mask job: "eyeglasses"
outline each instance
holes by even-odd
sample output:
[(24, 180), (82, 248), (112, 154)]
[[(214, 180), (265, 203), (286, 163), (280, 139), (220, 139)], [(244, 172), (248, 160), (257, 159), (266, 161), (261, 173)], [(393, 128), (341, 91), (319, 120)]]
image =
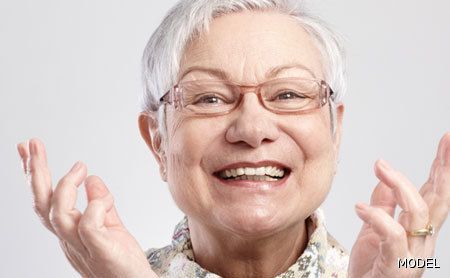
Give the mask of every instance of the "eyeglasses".
[(173, 105), (177, 110), (198, 115), (209, 116), (223, 115), (231, 112), (241, 105), (244, 94), (249, 93), (256, 93), (261, 104), (268, 110), (278, 114), (301, 114), (311, 112), (326, 105), (333, 92), (330, 87), (325, 81), (321, 80), (298, 78), (280, 78), (267, 81), (263, 83), (253, 86), (242, 85), (230, 81), (218, 80), (200, 80), (180, 82), (176, 85), (160, 98), (160, 106), (166, 103)]

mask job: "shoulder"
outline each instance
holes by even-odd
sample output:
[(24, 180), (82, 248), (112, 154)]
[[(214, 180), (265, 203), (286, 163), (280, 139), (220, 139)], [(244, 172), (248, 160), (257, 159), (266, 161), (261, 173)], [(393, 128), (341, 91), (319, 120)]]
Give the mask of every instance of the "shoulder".
[(162, 248), (152, 248), (148, 249), (145, 253), (148, 261), (152, 268), (156, 273), (160, 275), (163, 274), (164, 270), (168, 268), (171, 260), (176, 254), (173, 249), (172, 245), (169, 245)]
[(161, 248), (153, 248), (149, 249), (145, 252), (149, 263), (154, 271), (161, 277), (191, 277), (185, 273), (193, 273), (197, 268), (193, 258), (193, 252), (190, 239), (189, 229), (186, 216), (176, 225), (172, 238), (171, 244)]
[(349, 258), (349, 254), (347, 250), (328, 232), (325, 222), (325, 216), (323, 210), (319, 207), (311, 216), (311, 218), (315, 231), (312, 236), (312, 240), (320, 243), (323, 248), (320, 249), (321, 259), (321, 263), (325, 271), (325, 277), (347, 277), (347, 273)]
[(347, 250), (331, 235), (327, 231), (327, 249), (325, 261), (327, 272), (329, 272), (329, 277), (347, 277), (347, 272), (349, 260), (349, 254)]

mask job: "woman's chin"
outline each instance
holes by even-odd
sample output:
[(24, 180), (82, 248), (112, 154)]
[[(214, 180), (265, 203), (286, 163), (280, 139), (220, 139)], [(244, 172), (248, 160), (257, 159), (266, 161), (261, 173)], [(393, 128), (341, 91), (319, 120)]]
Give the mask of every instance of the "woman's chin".
[(253, 237), (251, 236), (260, 237), (270, 235), (279, 231), (289, 226), (294, 219), (287, 217), (286, 212), (276, 211), (263, 207), (249, 207), (245, 208), (238, 208), (230, 209), (230, 208), (222, 213), (219, 213), (217, 221), (219, 221), (221, 226), (234, 233), (239, 235)]

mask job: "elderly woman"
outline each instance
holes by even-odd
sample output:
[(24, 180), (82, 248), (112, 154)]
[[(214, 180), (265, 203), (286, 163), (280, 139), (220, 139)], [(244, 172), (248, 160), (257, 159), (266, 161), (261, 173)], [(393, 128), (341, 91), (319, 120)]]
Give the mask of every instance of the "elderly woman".
[[(36, 139), (17, 145), (26, 169), (30, 173), (36, 211), (45, 226), (57, 236), (68, 259), (76, 270), (85, 277), (381, 277), (415, 277), (423, 274), (423, 269), (398, 268), (398, 257), (428, 258), (433, 255), (437, 234), (448, 213), (450, 201), (450, 133), (443, 137), (428, 180), (419, 192), (406, 177), (380, 159), (375, 165), (375, 173), (380, 181), (373, 193), (370, 205), (356, 204), (356, 213), (365, 222), (350, 255), (326, 232), (323, 216), (319, 208), (329, 192), (336, 169), (344, 110), (342, 99), (345, 89), (342, 49), (336, 36), (323, 22), (308, 14), (294, 1), (244, 0), (211, 1), (199, 0), (185, 0), (179, 2), (168, 14), (151, 38), (143, 56), (145, 92), (139, 125), (142, 136), (158, 163), (162, 179), (168, 183), (173, 199), (186, 216), (176, 227), (171, 244), (163, 248), (143, 251), (121, 222), (108, 189), (99, 177), (86, 175), (86, 166), (79, 162), (62, 178), (53, 191), (43, 143)], [(83, 214), (75, 208), (77, 187), (83, 182), (86, 188), (89, 203)], [(394, 210), (398, 204), (402, 210), (398, 219), (394, 220)]]

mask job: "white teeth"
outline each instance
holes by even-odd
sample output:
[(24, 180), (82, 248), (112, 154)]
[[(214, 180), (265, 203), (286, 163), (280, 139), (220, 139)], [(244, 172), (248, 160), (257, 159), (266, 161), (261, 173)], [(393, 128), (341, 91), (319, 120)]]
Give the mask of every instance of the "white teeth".
[(230, 170), (231, 172), (231, 176), (236, 177), (237, 176), (236, 169), (232, 169)]
[(251, 168), (247, 167), (243, 170), (245, 171), (245, 175), (255, 175), (256, 170), (254, 169), (256, 168)]
[(256, 168), (255, 175), (265, 175), (265, 167), (258, 167), (260, 168)]
[(265, 167), (259, 167), (255, 168), (249, 167), (232, 169), (228, 169), (219, 173), (219, 176), (223, 178), (229, 178), (233, 177), (237, 179), (238, 179), (245, 176), (247, 180), (248, 179), (253, 176), (256, 177), (265, 177), (269, 176), (274, 177), (283, 177), (284, 175), (284, 170), (273, 166), (269, 166)]
[(248, 176), (246, 175), (242, 175), (237, 177), (233, 179), (236, 180), (246, 180), (263, 181), (278, 181), (276, 180), (278, 179), (267, 176), (260, 176), (252, 175)]

